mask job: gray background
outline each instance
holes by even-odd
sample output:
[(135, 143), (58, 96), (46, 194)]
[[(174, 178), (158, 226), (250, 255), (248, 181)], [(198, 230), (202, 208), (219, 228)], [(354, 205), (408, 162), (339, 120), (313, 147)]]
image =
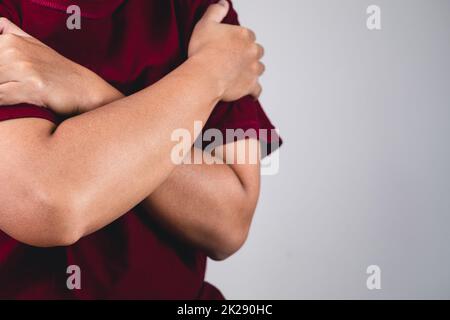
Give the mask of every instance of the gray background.
[[(229, 299), (259, 299), (352, 298), (361, 299), (398, 298), (450, 298), (450, 151), (450, 0), (279, 0), (234, 0), (242, 23), (254, 29), (267, 50), (265, 61), (269, 69), (263, 79), (265, 91), (262, 101), (273, 122), (278, 126), (285, 141), (281, 154), (280, 174), (272, 177), (264, 177), (261, 198), (248, 242), (240, 252), (225, 262), (210, 262), (207, 279), (217, 285)], [(366, 8), (371, 4), (380, 5), (382, 12), (382, 31), (369, 31), (366, 27)], [(374, 263), (382, 268), (382, 290), (369, 291), (366, 287), (366, 268)]]

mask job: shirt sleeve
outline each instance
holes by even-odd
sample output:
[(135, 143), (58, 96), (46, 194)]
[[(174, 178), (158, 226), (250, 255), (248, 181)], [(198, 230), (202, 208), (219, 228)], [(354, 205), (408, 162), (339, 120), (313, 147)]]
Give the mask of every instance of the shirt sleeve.
[(0, 17), (4, 17), (17, 24), (18, 19), (19, 17), (18, 12), (14, 9), (16, 9), (9, 0), (0, 0)]
[(56, 124), (56, 123), (60, 122), (58, 118), (51, 110), (33, 105), (29, 104), (16, 104), (18, 105), (6, 106), (0, 106), (0, 122), (2, 121), (15, 119), (26, 118), (39, 118), (47, 120), (52, 122)]
[[(230, 131), (242, 130), (249, 134), (234, 134), (233, 139), (237, 140), (252, 137), (258, 138), (262, 145), (262, 157), (266, 156), (280, 147), (282, 143), (280, 136), (263, 109), (259, 101), (256, 101), (253, 97), (247, 96), (237, 101), (229, 103), (225, 102), (221, 102), (216, 106), (211, 115), (204, 128), (205, 131), (209, 129), (216, 129), (220, 131), (226, 142), (231, 142), (226, 138), (231, 136)], [(184, 44), (187, 49), (187, 47), (195, 25), (202, 16), (210, 4), (218, 2), (214, 0), (182, 0), (178, 3), (180, 12), (188, 16), (183, 18), (185, 24), (180, 26), (186, 35)], [(228, 24), (239, 25), (238, 15), (233, 6), (230, 0), (230, 10), (223, 22)]]

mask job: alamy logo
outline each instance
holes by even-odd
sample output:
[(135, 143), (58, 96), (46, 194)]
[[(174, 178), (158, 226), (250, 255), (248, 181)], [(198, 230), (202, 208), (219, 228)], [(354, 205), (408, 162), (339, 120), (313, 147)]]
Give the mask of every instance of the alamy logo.
[(69, 30), (80, 30), (81, 28), (81, 10), (79, 6), (75, 5), (71, 5), (66, 9), (67, 14), (71, 15), (67, 18), (66, 25)]
[(367, 19), (367, 28), (372, 31), (375, 30), (381, 30), (382, 26), (381, 25), (381, 8), (376, 5), (372, 5), (367, 8), (367, 14), (369, 15)]
[(67, 267), (66, 273), (70, 275), (67, 279), (66, 284), (67, 288), (70, 290), (80, 290), (81, 288), (81, 270), (79, 266), (75, 265), (71, 265)]
[(368, 289), (371, 290), (380, 290), (381, 288), (381, 269), (379, 266), (375, 265), (370, 265), (372, 266), (367, 267), (366, 273), (370, 275), (367, 279), (366, 284)]
[[(171, 152), (171, 159), (173, 163), (177, 165), (184, 164), (205, 164), (209, 165), (218, 164), (257, 164), (260, 154), (265, 155), (279, 148), (280, 143), (278, 130), (274, 129), (246, 129), (226, 129), (224, 133), (220, 130), (211, 128), (202, 132), (203, 122), (199, 121), (195, 121), (193, 130), (196, 140), (189, 130), (182, 128), (174, 130), (171, 136), (171, 140), (176, 143)], [(262, 175), (276, 175), (279, 171), (279, 152), (274, 152), (271, 156), (265, 157), (260, 161)], [(248, 148), (243, 144), (236, 146), (232, 143), (246, 139), (256, 139), (262, 141), (271, 142), (259, 144), (260, 150), (257, 145), (253, 145)], [(220, 159), (214, 156), (224, 146), (226, 146), (226, 155), (224, 159)], [(194, 144), (194, 160), (189, 155)]]

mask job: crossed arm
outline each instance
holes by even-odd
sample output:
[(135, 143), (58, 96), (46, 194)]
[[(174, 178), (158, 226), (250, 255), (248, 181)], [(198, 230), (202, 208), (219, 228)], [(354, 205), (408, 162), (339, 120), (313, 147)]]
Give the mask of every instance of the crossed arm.
[[(0, 79), (0, 101), (12, 98), (56, 108), (67, 108), (73, 103), (83, 114), (70, 118), (57, 127), (48, 121), (40, 119), (25, 119), (6, 121), (0, 124), (0, 150), (2, 157), (0, 164), (0, 180), (9, 182), (0, 186), (0, 229), (20, 241), (37, 246), (69, 245), (110, 223), (142, 201), (153, 210), (158, 221), (183, 239), (204, 250), (214, 259), (223, 259), (237, 250), (245, 240), (259, 193), (259, 165), (174, 165), (169, 157), (174, 144), (170, 139), (171, 131), (180, 128), (191, 128), (194, 121), (199, 120), (205, 122), (218, 100), (234, 100), (246, 94), (258, 92), (259, 88), (254, 81), (260, 74), (253, 65), (261, 58), (258, 54), (238, 56), (233, 52), (257, 52), (248, 45), (255, 42), (250, 33), (246, 33), (245, 42), (241, 28), (218, 25), (224, 10), (216, 5), (203, 22), (208, 32), (197, 31), (196, 44), (188, 61), (156, 84), (129, 97), (123, 97), (112, 88), (94, 76), (85, 77), (86, 70), (80, 68), (83, 80), (94, 79), (89, 85), (97, 90), (90, 107), (82, 108), (83, 102), (60, 98), (54, 101), (56, 95), (35, 95), (28, 82), (21, 79)], [(23, 35), (10, 36), (5, 39), (7, 28), (12, 30), (15, 26), (7, 25), (0, 36), (0, 42), (8, 41), (11, 48), (21, 48)], [(37, 85), (41, 92), (67, 92), (66, 88), (53, 87), (49, 90), (49, 83), (60, 85), (57, 81)], [(219, 33), (228, 44), (214, 43)], [(224, 62), (212, 67), (207, 62), (212, 60)], [(28, 45), (43, 45), (28, 38)], [(237, 143), (258, 144), (253, 139)], [(73, 91), (73, 86), (81, 83), (65, 84)], [(25, 94), (31, 101), (19, 96)], [(0, 72), (3, 78), (8, 73)], [(238, 32), (240, 41), (235, 40)]]

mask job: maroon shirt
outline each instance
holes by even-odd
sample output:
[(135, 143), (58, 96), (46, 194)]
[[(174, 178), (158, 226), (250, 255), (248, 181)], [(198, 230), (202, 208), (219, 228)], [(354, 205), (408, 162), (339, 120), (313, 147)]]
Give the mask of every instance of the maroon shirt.
[[(37, 248), (22, 244), (0, 231), (0, 298), (17, 299), (217, 299), (223, 298), (219, 291), (204, 281), (206, 257), (203, 253), (177, 241), (152, 221), (152, 214), (139, 205), (112, 224), (68, 247), (46, 248)], [(41, 0), (0, 0), (0, 15), (8, 18), (27, 32), (42, 41), (70, 59), (91, 69), (126, 95), (136, 92), (154, 83), (186, 60), (189, 39), (194, 26), (212, 0)], [(221, 129), (274, 128), (257, 102), (247, 97), (233, 103), (219, 103), (213, 112), (206, 127)], [(0, 106), (0, 120), (33, 117), (45, 119), (57, 123), (58, 119), (51, 111), (31, 105)], [(80, 5), (82, 15), (81, 30), (68, 30), (66, 26), (67, 15), (66, 10), (70, 4)], [(81, 269), (82, 289), (70, 291), (66, 286), (66, 270), (69, 265), (78, 265)], [(224, 22), (238, 24), (236, 12), (232, 9)]]

